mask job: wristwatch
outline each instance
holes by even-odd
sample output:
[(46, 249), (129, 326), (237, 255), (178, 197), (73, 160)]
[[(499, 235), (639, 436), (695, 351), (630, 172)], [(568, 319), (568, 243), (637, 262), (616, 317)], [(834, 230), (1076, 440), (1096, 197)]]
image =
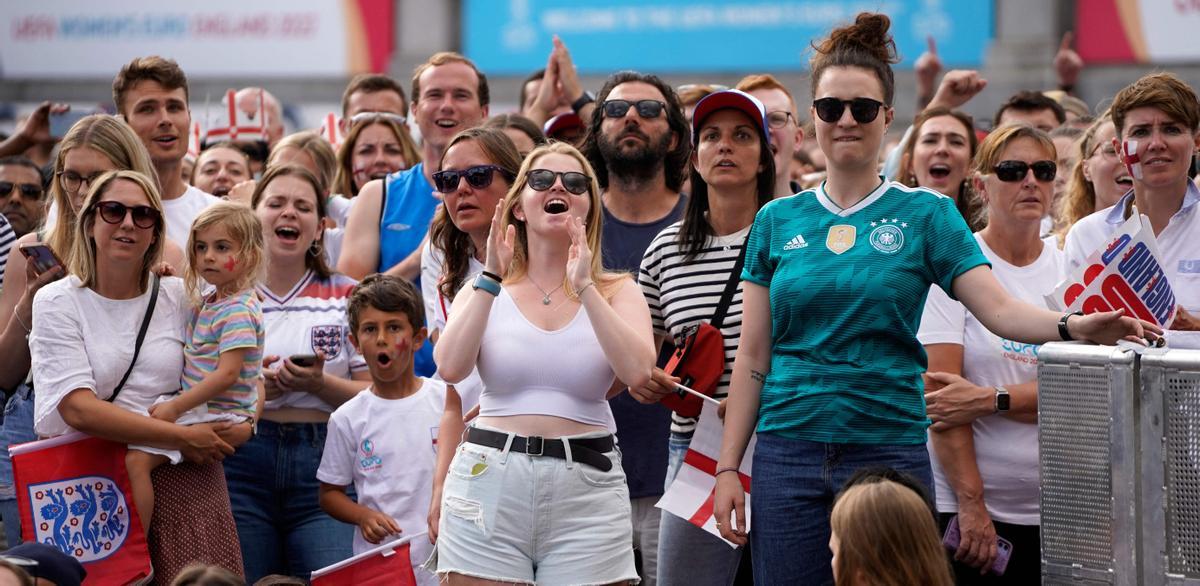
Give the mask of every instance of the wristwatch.
[(1009, 391), (1004, 386), (995, 386), (995, 412), (1000, 413), (1007, 413), (1010, 409), (1010, 399), (1011, 399)]
[(582, 95), (571, 104), (572, 109), (577, 115), (584, 106), (595, 101), (595, 95), (591, 92), (585, 90)]

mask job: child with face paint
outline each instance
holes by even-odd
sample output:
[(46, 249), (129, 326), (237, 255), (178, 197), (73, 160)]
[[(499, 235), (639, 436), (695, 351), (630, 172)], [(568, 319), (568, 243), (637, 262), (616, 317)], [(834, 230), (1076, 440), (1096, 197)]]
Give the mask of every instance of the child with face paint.
[[(204, 210), (195, 220), (190, 231), (185, 281), (193, 306), (186, 328), (181, 392), (163, 397), (149, 409), (150, 417), (183, 425), (224, 422), (255, 422), (259, 411), (259, 387), (264, 339), (263, 313), (255, 288), (264, 256), (261, 221), (248, 206), (232, 202), (221, 202)], [(154, 495), (150, 474), (154, 468), (169, 461), (173, 464), (180, 462), (180, 452), (131, 445), (126, 460), (135, 503), (144, 530), (148, 531), (154, 508)]]
[[(330, 417), (321, 463), (316, 474), (320, 484), (320, 505), (332, 518), (358, 526), (352, 546), (356, 555), (387, 541), (411, 537), (410, 556), (418, 584), (432, 586), (438, 583), (434, 574), (417, 567), (429, 557), (432, 547), (429, 539), (420, 535), (426, 531), (436, 457), (438, 431), (445, 401), (446, 387), (443, 382), (414, 375), (414, 354), (426, 340), (424, 304), (414, 285), (398, 277), (374, 273), (353, 289), (347, 308), (351, 343), (365, 357), (373, 385), (336, 409)], [(345, 493), (351, 484), (357, 494), (357, 503)]]

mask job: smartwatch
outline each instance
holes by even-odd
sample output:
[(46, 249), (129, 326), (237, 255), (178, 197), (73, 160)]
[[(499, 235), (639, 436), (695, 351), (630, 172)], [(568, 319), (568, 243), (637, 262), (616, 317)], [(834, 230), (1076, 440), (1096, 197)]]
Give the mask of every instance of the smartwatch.
[(995, 412), (1000, 413), (1005, 413), (1010, 410), (1011, 400), (1009, 391), (1004, 386), (995, 386)]
[(584, 106), (595, 101), (595, 95), (591, 92), (585, 90), (582, 95), (571, 104), (572, 111), (578, 114)]

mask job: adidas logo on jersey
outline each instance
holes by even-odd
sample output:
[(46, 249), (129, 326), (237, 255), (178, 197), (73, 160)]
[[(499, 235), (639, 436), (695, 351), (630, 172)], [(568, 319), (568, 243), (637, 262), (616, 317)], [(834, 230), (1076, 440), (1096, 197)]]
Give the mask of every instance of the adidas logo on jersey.
[(788, 242), (784, 245), (783, 250), (786, 251), (794, 250), (807, 247), (808, 245), (803, 236), (799, 234), (795, 236)]

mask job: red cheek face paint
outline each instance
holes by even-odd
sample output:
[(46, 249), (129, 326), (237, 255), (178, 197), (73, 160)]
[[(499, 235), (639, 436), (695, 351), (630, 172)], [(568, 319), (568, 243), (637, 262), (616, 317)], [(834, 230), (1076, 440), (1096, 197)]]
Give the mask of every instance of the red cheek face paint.
[(227, 271), (231, 272), (236, 268), (237, 264), (235, 259), (231, 257), (227, 261), (222, 267)]
[(409, 339), (406, 338), (399, 341), (396, 345), (397, 350), (404, 352), (409, 350), (411, 344)]

